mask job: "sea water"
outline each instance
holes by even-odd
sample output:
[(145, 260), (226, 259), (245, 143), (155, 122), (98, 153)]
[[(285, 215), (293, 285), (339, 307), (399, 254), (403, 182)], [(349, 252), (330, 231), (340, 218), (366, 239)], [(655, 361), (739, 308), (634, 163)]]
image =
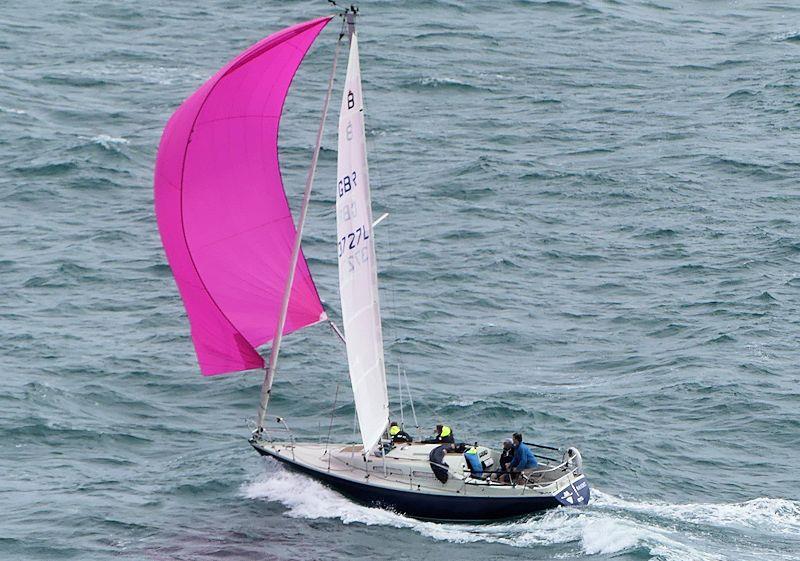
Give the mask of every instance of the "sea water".
[[(333, 11), (326, 2), (10, 2), (0, 10), (0, 559), (457, 559), (800, 560), (800, 352), (800, 157), (800, 6), (795, 2), (579, 0), (484, 2), (362, 2), (359, 26), (375, 216), (390, 213), (376, 231), (392, 415), (400, 417), (396, 369), (407, 371), (422, 434), (444, 420), (460, 439), (494, 445), (517, 429), (531, 442), (580, 447), (593, 491), (592, 504), (494, 524), (437, 524), (355, 504), (319, 484), (260, 458), (246, 445), (261, 380), (259, 372), (209, 378), (199, 377), (184, 311), (159, 241), (152, 205), (152, 169), (162, 127), (180, 102), (236, 53), (279, 28)], [(270, 412), (285, 416), (299, 439), (315, 440), (326, 433), (332, 410), (334, 439), (353, 440), (353, 419), (343, 347), (326, 326), (315, 326), (286, 338)], [(340, 23), (325, 29), (294, 81), (281, 127), (281, 164), (290, 201), (296, 213)], [(333, 115), (324, 139), (304, 248), (320, 292), (338, 322), (334, 200), (336, 143)], [(405, 426), (416, 433), (406, 397)]]

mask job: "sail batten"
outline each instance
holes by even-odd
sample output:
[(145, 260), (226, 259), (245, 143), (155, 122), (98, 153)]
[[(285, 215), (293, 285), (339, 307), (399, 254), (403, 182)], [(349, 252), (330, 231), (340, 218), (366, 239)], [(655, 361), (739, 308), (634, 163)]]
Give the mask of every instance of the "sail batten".
[[(278, 32), (250, 47), (218, 72), (182, 104), (167, 123), (159, 148), (154, 179), (156, 214), (164, 248), (189, 317), (193, 340), (202, 374), (209, 375), (263, 367), (265, 362), (255, 349), (273, 338), (296, 231), (283, 187), (278, 161), (278, 129), (285, 97), (297, 69), (314, 40), (331, 18), (325, 17), (302, 23)], [(296, 267), (284, 334), (318, 322), (326, 316), (305, 259), (301, 254)]]
[(363, 104), (357, 35), (353, 32), (340, 114), (339, 125), (336, 196), (340, 295), (349, 369), (360, 431), (365, 452), (371, 450), (379, 440), (388, 424), (388, 403), (377, 279), (377, 265), (372, 228), (373, 224), (366, 150)]

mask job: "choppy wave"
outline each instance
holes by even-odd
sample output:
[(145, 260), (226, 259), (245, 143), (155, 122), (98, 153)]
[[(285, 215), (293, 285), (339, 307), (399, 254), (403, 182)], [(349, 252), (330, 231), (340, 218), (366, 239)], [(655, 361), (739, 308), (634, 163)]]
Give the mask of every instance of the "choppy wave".
[(0, 112), (5, 113), (19, 115), (27, 115), (28, 111), (21, 109), (14, 108), (2, 106), (0, 106)]
[(791, 31), (775, 36), (774, 39), (778, 41), (784, 41), (794, 43), (800, 43), (800, 32), (795, 31)]
[(787, 499), (762, 497), (738, 503), (697, 503), (675, 504), (660, 502), (642, 502), (626, 500), (598, 491), (593, 491), (593, 500), (597, 505), (632, 512), (643, 513), (661, 518), (708, 526), (755, 529), (764, 532), (800, 536), (800, 502)]
[[(240, 490), (245, 498), (280, 502), (287, 508), (289, 517), (308, 519), (338, 519), (345, 524), (379, 525), (409, 530), (431, 539), (456, 543), (486, 542), (525, 548), (558, 544), (570, 546), (575, 552), (590, 555), (641, 551), (666, 561), (710, 561), (726, 558), (730, 553), (726, 544), (703, 539), (710, 527), (750, 528), (794, 536), (800, 528), (800, 503), (783, 499), (761, 498), (734, 504), (677, 504), (629, 501), (595, 489), (591, 506), (581, 510), (561, 508), (517, 520), (480, 524), (457, 524), (422, 521), (383, 509), (359, 505), (321, 484), (305, 476), (293, 473), (267, 460), (271, 471), (243, 485)], [(751, 543), (749, 550), (738, 549), (739, 559), (759, 559), (760, 550)], [(697, 526), (690, 531), (676, 527), (676, 522), (689, 522)]]
[(90, 139), (92, 142), (101, 146), (107, 150), (118, 150), (120, 146), (130, 144), (128, 139), (121, 137), (116, 137), (106, 134), (100, 134)]
[(429, 90), (454, 90), (467, 91), (471, 90), (478, 91), (486, 88), (469, 83), (461, 79), (451, 78), (439, 76), (440, 77), (424, 77), (404, 83), (403, 86), (410, 89)]

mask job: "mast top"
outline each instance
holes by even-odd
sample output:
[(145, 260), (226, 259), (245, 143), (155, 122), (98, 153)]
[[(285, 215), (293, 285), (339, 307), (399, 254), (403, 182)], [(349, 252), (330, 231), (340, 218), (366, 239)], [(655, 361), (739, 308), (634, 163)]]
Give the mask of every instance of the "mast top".
[(350, 7), (345, 9), (345, 13), (344, 15), (347, 26), (347, 33), (349, 38), (351, 38), (355, 32), (355, 20), (358, 13), (358, 8), (352, 3)]

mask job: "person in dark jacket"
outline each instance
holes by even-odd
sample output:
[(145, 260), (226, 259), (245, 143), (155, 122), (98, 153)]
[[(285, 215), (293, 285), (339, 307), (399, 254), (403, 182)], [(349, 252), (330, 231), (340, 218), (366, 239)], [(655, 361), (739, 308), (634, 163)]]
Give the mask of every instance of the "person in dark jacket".
[(509, 474), (510, 469), (510, 465), (513, 459), (515, 450), (514, 451), (513, 442), (511, 438), (506, 438), (503, 442), (503, 449), (499, 461), (500, 471), (498, 479), (503, 482), (509, 483), (511, 482)]
[(429, 460), (430, 466), (436, 478), (443, 484), (447, 482), (449, 477), (449, 465), (444, 460), (450, 446), (449, 444), (442, 444), (432, 449), (429, 455)]
[(388, 433), (393, 443), (405, 443), (413, 441), (412, 437), (405, 431), (401, 429), (397, 422), (392, 421), (389, 428)]
[(514, 456), (509, 466), (511, 474), (512, 481), (516, 481), (522, 471), (537, 467), (538, 463), (534, 455), (528, 447), (524, 443), (521, 433), (514, 433), (513, 437), (514, 449)]
[(433, 437), (422, 441), (422, 443), (430, 444), (435, 443), (447, 443), (454, 444), (455, 442), (453, 433), (451, 427), (446, 425), (438, 424), (436, 426), (435, 433)]

